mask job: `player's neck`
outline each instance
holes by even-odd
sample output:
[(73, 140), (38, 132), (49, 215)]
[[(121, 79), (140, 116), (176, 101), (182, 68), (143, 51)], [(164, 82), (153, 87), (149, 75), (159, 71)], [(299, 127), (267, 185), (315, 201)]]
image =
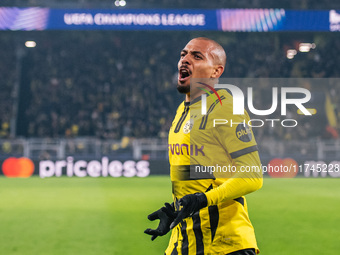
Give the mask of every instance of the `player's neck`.
[(193, 94), (187, 93), (185, 98), (185, 102), (190, 102), (192, 100), (196, 99), (196, 98), (201, 96), (201, 95), (205, 93), (202, 91), (198, 91), (198, 93)]
[(190, 93), (188, 93), (187, 95), (186, 93), (185, 102), (190, 102)]

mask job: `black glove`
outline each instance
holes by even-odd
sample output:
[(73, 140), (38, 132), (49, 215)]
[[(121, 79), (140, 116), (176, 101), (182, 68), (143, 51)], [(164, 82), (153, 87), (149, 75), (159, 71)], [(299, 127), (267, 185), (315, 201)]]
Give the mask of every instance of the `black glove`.
[(149, 235), (152, 235), (151, 240), (153, 241), (156, 237), (165, 235), (166, 234), (170, 231), (170, 225), (176, 217), (177, 213), (175, 211), (173, 203), (170, 205), (169, 203), (165, 203), (165, 206), (154, 212), (149, 215), (148, 214), (148, 219), (151, 221), (158, 219), (160, 220), (159, 224), (157, 228), (158, 229), (152, 229), (148, 228), (143, 232)]
[(179, 205), (183, 207), (182, 208), (179, 212), (177, 216), (170, 226), (170, 229), (172, 229), (179, 223), (184, 219), (188, 217), (193, 215), (194, 213), (207, 206), (207, 199), (205, 194), (203, 193), (196, 193), (194, 194), (190, 194), (183, 197), (179, 200)]

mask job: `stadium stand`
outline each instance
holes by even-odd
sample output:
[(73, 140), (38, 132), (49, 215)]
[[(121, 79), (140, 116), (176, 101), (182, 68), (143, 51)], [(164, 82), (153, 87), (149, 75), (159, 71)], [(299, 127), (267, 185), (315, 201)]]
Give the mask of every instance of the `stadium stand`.
[[(0, 137), (4, 138), (9, 137), (9, 132), (12, 109), (12, 88), (17, 79), (16, 66), (16, 51), (14, 45), (22, 45), (25, 38), (35, 39), (38, 47), (26, 49), (22, 60), (21, 81), (21, 102), (19, 116), (18, 136), (29, 137), (82, 137), (86, 136), (109, 139), (119, 139), (123, 137), (165, 137), (172, 120), (172, 115), (181, 99), (175, 88), (177, 71), (176, 67), (180, 50), (191, 37), (202, 35), (198, 32), (104, 32), (96, 31), (86, 32), (82, 31), (72, 32), (60, 31), (56, 32), (2, 32), (0, 55), (1, 59), (0, 63), (4, 77), (1, 82)], [(224, 77), (255, 78), (280, 77), (284, 78), (297, 77), (324, 78), (339, 77), (340, 54), (333, 54), (340, 51), (340, 45), (336, 34), (328, 34), (326, 38), (320, 33), (298, 35), (285, 33), (262, 34), (258, 33), (218, 33), (210, 32), (202, 34), (218, 40), (225, 47), (228, 57), (226, 72)], [(320, 137), (334, 137), (331, 132), (327, 132), (327, 126), (318, 121), (320, 133), (306, 126), (301, 126), (302, 131), (291, 134), (286, 130), (277, 129), (271, 133), (259, 133), (258, 137), (262, 135), (285, 139)], [(308, 53), (298, 53), (294, 59), (287, 59), (286, 50), (303, 41), (316, 42), (316, 48)], [(330, 88), (325, 88), (333, 105), (338, 106), (340, 102), (338, 85)], [(268, 94), (268, 85), (258, 89), (259, 96)], [(265, 97), (259, 100), (262, 104), (259, 109), (270, 101)], [(339, 118), (339, 109), (335, 109), (335, 114)]]

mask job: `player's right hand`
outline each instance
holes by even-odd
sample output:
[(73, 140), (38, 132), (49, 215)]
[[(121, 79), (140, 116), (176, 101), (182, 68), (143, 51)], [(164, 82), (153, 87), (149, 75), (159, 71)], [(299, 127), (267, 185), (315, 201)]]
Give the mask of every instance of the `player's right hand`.
[(177, 212), (176, 214), (173, 204), (165, 203), (165, 206), (154, 212), (149, 215), (148, 214), (148, 219), (151, 221), (158, 219), (160, 220), (159, 224), (157, 228), (158, 229), (152, 229), (148, 228), (143, 232), (149, 235), (152, 235), (151, 239), (152, 241), (159, 236), (162, 236), (166, 234), (170, 231), (170, 225), (176, 217)]

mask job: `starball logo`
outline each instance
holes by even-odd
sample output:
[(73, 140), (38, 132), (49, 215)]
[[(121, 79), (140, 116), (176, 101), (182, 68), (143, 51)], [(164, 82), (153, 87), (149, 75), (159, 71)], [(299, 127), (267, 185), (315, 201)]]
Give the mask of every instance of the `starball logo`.
[(330, 10), (329, 15), (330, 31), (340, 31), (340, 13), (339, 13), (335, 10)]

